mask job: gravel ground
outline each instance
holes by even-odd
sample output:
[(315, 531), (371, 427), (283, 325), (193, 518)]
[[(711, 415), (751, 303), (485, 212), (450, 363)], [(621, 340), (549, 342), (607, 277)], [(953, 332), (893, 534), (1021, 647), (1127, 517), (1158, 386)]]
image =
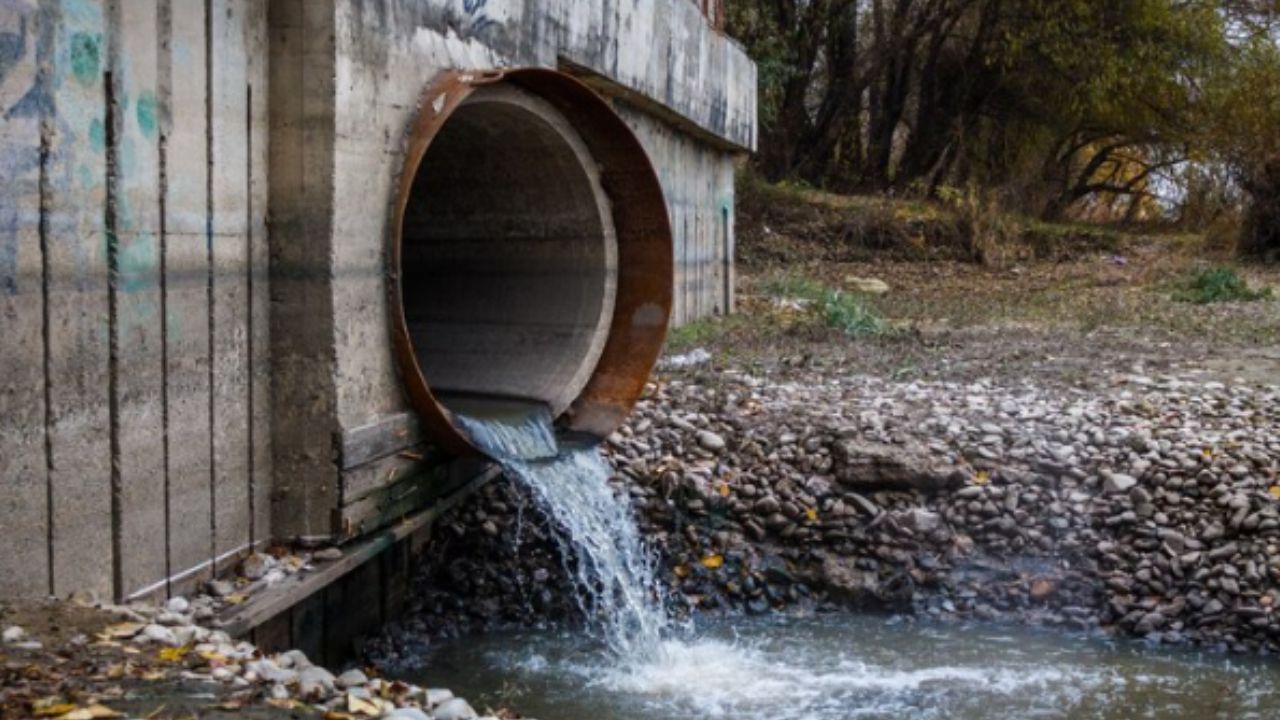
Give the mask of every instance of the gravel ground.
[[(847, 374), (843, 364), (780, 368), (776, 378), (706, 363), (662, 372), (628, 423), (605, 444), (619, 492), (630, 493), (643, 532), (661, 555), (676, 611), (757, 613), (857, 608), (916, 616), (1041, 624), (1246, 652), (1273, 653), (1280, 645), (1280, 474), (1280, 384), (1207, 381), (1202, 374), (1113, 374), (1087, 387), (1023, 380), (907, 381)], [(421, 575), (422, 602), (411, 620), (389, 633), (374, 653), (383, 663), (419, 657), (431, 637), (575, 617), (547, 526), (516, 486), (497, 482), (441, 525), (448, 540)]]

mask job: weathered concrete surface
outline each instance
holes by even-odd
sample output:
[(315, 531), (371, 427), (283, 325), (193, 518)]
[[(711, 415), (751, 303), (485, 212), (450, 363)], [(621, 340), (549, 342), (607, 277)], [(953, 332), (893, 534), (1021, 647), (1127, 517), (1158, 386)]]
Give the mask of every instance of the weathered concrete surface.
[[(213, 572), (216, 563), (274, 536), (331, 536), (399, 509), (412, 474), (436, 461), (419, 459), (423, 438), (395, 421), (408, 411), (389, 349), (383, 256), (393, 186), (402, 164), (402, 141), (426, 83), (440, 70), (540, 65), (575, 73), (611, 99), (648, 149), (669, 200), (678, 264), (675, 322), (731, 308), (732, 157), (755, 144), (755, 68), (735, 44), (714, 31), (691, 0), (209, 0), (0, 0), (0, 297), (4, 344), (0, 354), (0, 522), (10, 537), (0, 556), (0, 596), (62, 594), (84, 589), (118, 597), (176, 588)], [(338, 454), (367, 428), (401, 428), (391, 440), (361, 443), (382, 450), (356, 464)], [(345, 509), (343, 474), (353, 479)]]
[[(166, 578), (207, 569), (217, 550), (244, 549), (252, 535), (256, 496), (265, 499), (270, 473), (268, 409), (252, 386), (251, 362), (265, 363), (267, 280), (250, 303), (248, 258), (254, 246), (265, 269), (265, 125), (256, 132), (262, 148), (249, 149), (250, 126), (266, 117), (247, 105), (252, 85), (266, 94), (265, 63), (249, 59), (265, 47), (265, 9), (260, 2), (216, 0), (210, 4), (157, 0), (13, 0), (0, 5), (0, 166), (7, 182), (0, 192), (0, 307), (6, 344), (0, 356), (4, 409), (0, 423), (1, 527), (6, 528), (6, 547), (0, 551), (0, 596), (64, 594), (83, 589), (120, 597), (165, 587)], [(219, 68), (240, 68), (220, 76), (218, 113), (209, 92), (214, 57)], [(212, 197), (249, 197), (256, 179), (258, 202), (209, 203)], [(215, 154), (208, 152), (217, 134), (223, 134)], [(221, 427), (217, 450), (208, 440)], [(248, 442), (250, 427), (262, 442)]]
[[(408, 409), (388, 348), (383, 257), (392, 190), (401, 162), (402, 143), (426, 84), (439, 70), (534, 65), (588, 73), (635, 100), (622, 111), (645, 143), (664, 183), (676, 232), (677, 284), (676, 322), (731, 308), (732, 153), (755, 146), (755, 67), (734, 43), (711, 29), (695, 3), (686, 0), (586, 3), (569, 0), (464, 2), (460, 0), (319, 0), (305, 4), (312, 33), (303, 36), (279, 26), (272, 45), (273, 58), (307, 57), (306, 70), (273, 85), (273, 169), (284, 163), (312, 168), (296, 181), (273, 175), (274, 248), (301, 263), (290, 272), (301, 289), (290, 297), (308, 323), (306, 351), (277, 358), (277, 413), (303, 408), (304, 418), (292, 415), (296, 436), (287, 442), (277, 433), (278, 479), (275, 528), (284, 535), (329, 535), (334, 490), (342, 484), (331, 454), (333, 437)], [(303, 12), (288, 0), (277, 9), (281, 16)], [(639, 109), (643, 105), (665, 108), (664, 120)], [(297, 344), (276, 334), (277, 343)], [(332, 335), (323, 333), (331, 316)]]

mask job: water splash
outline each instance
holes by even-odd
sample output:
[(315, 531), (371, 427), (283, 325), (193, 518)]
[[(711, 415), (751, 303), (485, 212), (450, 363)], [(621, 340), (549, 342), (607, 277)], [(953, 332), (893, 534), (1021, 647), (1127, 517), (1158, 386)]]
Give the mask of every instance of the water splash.
[(640, 537), (627, 497), (614, 492), (608, 482), (611, 472), (594, 445), (561, 445), (557, 443), (549, 410), (542, 405), (527, 405), (522, 412), (505, 405), (500, 411), (470, 409), (468, 414), (455, 414), (455, 419), (476, 445), (501, 464), (506, 474), (524, 485), (539, 506), (565, 532), (555, 534), (576, 592), (575, 600), (591, 627), (619, 659), (632, 663), (651, 661), (659, 655), (668, 620), (661, 604), (654, 557)]

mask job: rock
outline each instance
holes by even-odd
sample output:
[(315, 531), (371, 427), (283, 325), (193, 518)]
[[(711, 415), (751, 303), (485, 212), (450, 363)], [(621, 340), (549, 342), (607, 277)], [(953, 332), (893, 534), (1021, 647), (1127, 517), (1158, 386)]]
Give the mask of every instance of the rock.
[(18, 626), (10, 626), (4, 630), (0, 637), (4, 643), (9, 644), (20, 642), (26, 638), (26, 633), (24, 629)]
[(283, 684), (278, 683), (271, 686), (269, 693), (271, 699), (278, 700), (286, 700), (290, 698), (290, 693), (287, 687)]
[(463, 699), (456, 697), (445, 701), (433, 708), (432, 713), (433, 720), (475, 720), (478, 716), (474, 709)]
[(211, 580), (206, 585), (207, 590), (213, 595), (217, 597), (225, 597), (235, 592), (235, 587), (233, 583), (223, 580)]
[(843, 282), (846, 288), (854, 292), (871, 295), (882, 295), (890, 292), (890, 286), (885, 282), (879, 279), (854, 276), (846, 276)]
[(280, 654), (277, 658), (277, 660), (281, 667), (290, 668), (300, 671), (307, 668), (314, 666), (305, 653), (300, 650), (294, 649)]
[(831, 596), (849, 607), (864, 607), (878, 603), (880, 589), (875, 573), (857, 569), (853, 559), (828, 555), (823, 559), (820, 571), (822, 582)]
[(451, 690), (440, 688), (427, 688), (424, 693), (424, 701), (429, 708), (432, 708), (455, 697)]
[(313, 559), (321, 561), (334, 561), (343, 557), (343, 551), (339, 548), (335, 547), (331, 547), (317, 551), (312, 555)]
[(330, 672), (323, 668), (315, 666), (311, 666), (300, 671), (298, 677), (299, 692), (304, 697), (326, 696), (333, 693), (335, 689), (335, 678)]
[(270, 568), (269, 557), (261, 553), (253, 553), (246, 557), (241, 566), (241, 572), (244, 577), (252, 581), (258, 580), (264, 577)]
[(347, 689), (365, 685), (368, 681), (367, 677), (360, 669), (351, 669), (344, 672), (337, 677), (335, 681), (337, 687)]
[(913, 508), (902, 515), (901, 519), (904, 525), (918, 533), (930, 533), (942, 528), (942, 517), (936, 513), (919, 508)]
[(725, 449), (726, 443), (723, 437), (716, 433), (704, 430), (697, 433), (697, 441), (700, 447), (713, 452), (719, 452)]
[(1128, 492), (1132, 488), (1137, 485), (1137, 480), (1131, 476), (1119, 473), (1115, 473), (1105, 476), (1103, 483), (1103, 493), (1110, 495)]
[(953, 465), (932, 463), (929, 450), (916, 443), (897, 445), (857, 440), (846, 440), (834, 445), (832, 454), (836, 461), (837, 481), (849, 488), (888, 486), (903, 489), (938, 490), (959, 486), (966, 480), (963, 472)]
[(150, 640), (167, 646), (176, 647), (182, 644), (174, 632), (171, 628), (156, 624), (146, 625), (141, 634)]
[(255, 674), (258, 680), (279, 685), (289, 685), (298, 681), (299, 673), (291, 669), (281, 667), (271, 660), (263, 659), (249, 662), (245, 666), (246, 672), (251, 672)]
[(168, 599), (165, 608), (170, 612), (180, 614), (184, 614), (189, 611), (191, 604), (186, 598), (179, 596)]

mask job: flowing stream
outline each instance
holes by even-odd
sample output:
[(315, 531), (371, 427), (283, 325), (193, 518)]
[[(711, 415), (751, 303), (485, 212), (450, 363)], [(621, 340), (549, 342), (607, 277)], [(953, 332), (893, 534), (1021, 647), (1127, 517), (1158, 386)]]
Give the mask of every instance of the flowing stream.
[(654, 558), (639, 537), (626, 496), (616, 495), (608, 484), (609, 470), (593, 445), (558, 445), (549, 413), (544, 407), (487, 402), (466, 407), (457, 418), (474, 442), (502, 464), (508, 475), (525, 484), (543, 511), (568, 531), (559, 540), (589, 632), (559, 630), (493, 634), (438, 644), (430, 659), (428, 676), (412, 680), (450, 688), (480, 702), (512, 705), (528, 716), (566, 720), (667, 720), (671, 718), (768, 718), (772, 720), (843, 720), (847, 718), (903, 718), (981, 720), (989, 718), (1280, 718), (1280, 666), (1265, 660), (1243, 660), (1149, 649), (1136, 644), (976, 625), (913, 625), (870, 616), (834, 615), (806, 618), (739, 618), (700, 623), (699, 627), (672, 625), (663, 611)]
[(569, 567), (565, 567), (576, 588), (576, 601), (588, 621), (588, 628), (608, 647), (616, 661), (627, 663), (654, 661), (663, 648), (661, 643), (669, 622), (661, 604), (654, 559), (641, 540), (626, 497), (615, 494), (608, 482), (610, 471), (594, 445), (585, 443), (561, 444), (557, 441), (550, 414), (545, 406), (497, 405), (491, 403), (455, 417), (480, 448), (501, 464), (507, 475), (524, 484), (543, 511), (566, 531), (556, 536)]

